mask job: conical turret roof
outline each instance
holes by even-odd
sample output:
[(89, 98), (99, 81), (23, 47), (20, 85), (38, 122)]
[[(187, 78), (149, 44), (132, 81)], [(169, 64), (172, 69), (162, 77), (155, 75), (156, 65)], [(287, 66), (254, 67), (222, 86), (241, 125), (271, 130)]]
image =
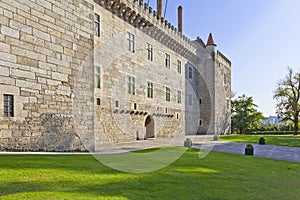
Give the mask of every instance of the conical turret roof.
[(214, 41), (212, 34), (213, 33), (210, 33), (208, 39), (206, 46), (209, 46), (214, 45), (212, 46), (217, 46)]

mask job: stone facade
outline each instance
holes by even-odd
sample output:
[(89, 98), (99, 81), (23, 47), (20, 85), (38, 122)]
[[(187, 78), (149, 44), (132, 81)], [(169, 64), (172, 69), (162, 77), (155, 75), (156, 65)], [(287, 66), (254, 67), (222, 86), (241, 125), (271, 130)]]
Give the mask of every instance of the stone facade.
[[(113, 1), (71, 0), (62, 1), (54, 0), (16, 0), (12, 2), (0, 2), (0, 150), (27, 151), (97, 151), (103, 144), (128, 142), (140, 139), (163, 137), (171, 138), (186, 134), (226, 134), (230, 132), (231, 62), (211, 44), (205, 45), (200, 38), (192, 42), (142, 1), (130, 0)], [(4, 95), (13, 95), (13, 116), (6, 116)], [(99, 30), (99, 37), (94, 34)], [(100, 18), (95, 18), (96, 13)]]
[[(0, 150), (29, 151), (79, 151), (93, 149), (93, 144), (82, 146), (82, 140), (93, 139), (93, 116), (94, 111), (93, 100), (93, 92), (88, 92), (93, 86), (93, 80), (88, 79), (93, 73), (93, 52), (93, 2), (84, 0), (68, 0), (64, 1), (44, 0), (14, 0), (14, 1), (0, 1), (0, 21), (1, 25), (0, 38), (0, 119)], [(14, 117), (8, 117), (4, 115), (4, 94), (14, 95)]]

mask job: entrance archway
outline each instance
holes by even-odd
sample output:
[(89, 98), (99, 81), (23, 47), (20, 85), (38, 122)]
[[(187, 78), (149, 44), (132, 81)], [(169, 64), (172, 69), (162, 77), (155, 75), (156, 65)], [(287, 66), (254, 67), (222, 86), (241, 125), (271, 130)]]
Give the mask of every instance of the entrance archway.
[(154, 132), (155, 128), (154, 119), (149, 115), (148, 115), (145, 121), (145, 139), (150, 138), (155, 138), (155, 130)]

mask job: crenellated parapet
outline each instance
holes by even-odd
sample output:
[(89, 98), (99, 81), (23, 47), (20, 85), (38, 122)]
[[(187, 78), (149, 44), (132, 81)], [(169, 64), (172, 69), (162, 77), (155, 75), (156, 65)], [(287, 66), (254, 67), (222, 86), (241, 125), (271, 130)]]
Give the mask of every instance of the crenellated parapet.
[(231, 61), (224, 55), (219, 51), (217, 51), (217, 55), (219, 60), (220, 58), (223, 62), (227, 63), (227, 66), (231, 67)]
[(169, 22), (162, 17), (160, 17), (156, 11), (146, 3), (143, 3), (143, 0), (95, 0), (95, 4), (96, 3), (113, 13), (134, 26), (135, 27), (140, 29), (148, 35), (160, 42), (169, 48), (175, 51), (185, 57), (189, 59), (195, 56), (195, 53), (197, 48), (195, 44), (187, 37), (180, 32)]

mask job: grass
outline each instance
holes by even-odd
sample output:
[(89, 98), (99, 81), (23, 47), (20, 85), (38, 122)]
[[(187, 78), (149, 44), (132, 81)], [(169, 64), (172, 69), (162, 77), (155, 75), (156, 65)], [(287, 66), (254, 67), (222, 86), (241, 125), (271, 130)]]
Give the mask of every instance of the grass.
[(212, 152), (205, 158), (199, 159), (198, 150), (190, 149), (185, 152), (183, 156), (167, 167), (157, 171), (143, 174), (133, 174), (116, 171), (103, 165), (91, 155), (0, 155), (0, 198), (3, 199), (298, 199), (300, 195), (300, 163), (296, 163), (266, 159), (249, 156)]
[(270, 136), (262, 135), (231, 135), (227, 136), (223, 136), (218, 139), (223, 140), (234, 142), (256, 143), (258, 143), (259, 140), (262, 136), (265, 140), (266, 144), (276, 145), (283, 146), (300, 147), (300, 136), (278, 136), (268, 135)]

